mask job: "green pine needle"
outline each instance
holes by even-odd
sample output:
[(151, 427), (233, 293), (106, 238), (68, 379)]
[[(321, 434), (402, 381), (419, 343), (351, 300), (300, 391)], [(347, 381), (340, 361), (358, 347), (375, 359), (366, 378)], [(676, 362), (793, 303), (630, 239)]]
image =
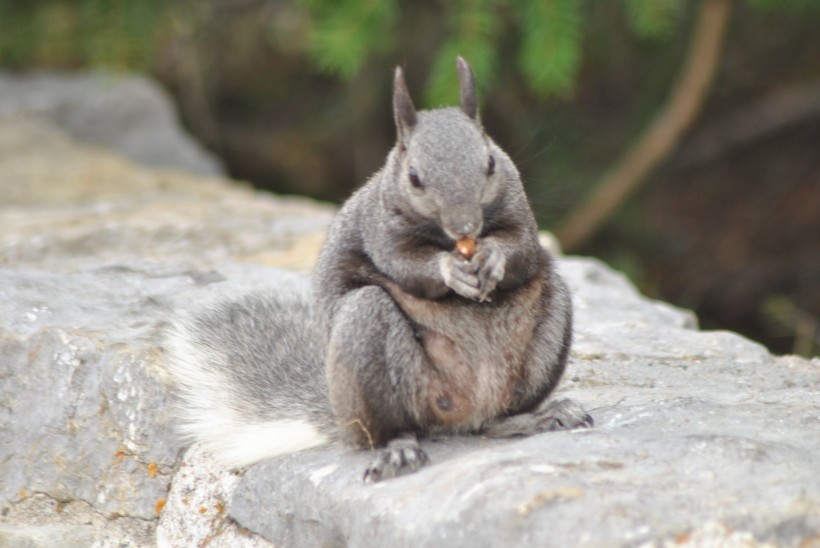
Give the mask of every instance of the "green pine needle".
[(448, 18), (450, 37), (438, 50), (425, 91), (425, 101), (428, 106), (439, 106), (443, 104), (451, 104), (458, 99), (458, 79), (455, 66), (456, 56), (461, 55), (471, 64), (476, 77), (476, 84), (479, 89), (485, 88), (485, 85), (496, 72), (498, 56), (496, 43), (501, 29), (500, 19), (495, 9), (497, 4), (492, 0), (461, 0), (450, 4), (451, 10)]
[(373, 0), (361, 1), (345, 0), (337, 3), (333, 9), (322, 10), (314, 15), (317, 19), (311, 35), (312, 51), (315, 60), (322, 69), (348, 79), (355, 75), (370, 54), (383, 48), (390, 40), (390, 31), (395, 15), (395, 4), (393, 0)]
[(582, 3), (576, 0), (547, 0), (538, 2), (529, 2), (520, 4), (518, 13), (522, 37), (518, 59), (520, 68), (525, 75), (533, 90), (543, 96), (567, 94), (573, 87), (580, 64), (581, 50)]
[(656, 40), (669, 36), (676, 27), (683, 10), (683, 0), (624, 0), (626, 10), (628, 14), (630, 26), (638, 37)]

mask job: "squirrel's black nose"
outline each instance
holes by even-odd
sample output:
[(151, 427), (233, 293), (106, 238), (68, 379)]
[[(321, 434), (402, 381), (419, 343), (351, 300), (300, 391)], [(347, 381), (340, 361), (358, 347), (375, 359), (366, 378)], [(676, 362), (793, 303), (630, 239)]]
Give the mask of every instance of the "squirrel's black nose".
[(461, 236), (468, 236), (472, 234), (477, 228), (477, 223), (471, 220), (466, 222), (462, 224), (458, 231)]

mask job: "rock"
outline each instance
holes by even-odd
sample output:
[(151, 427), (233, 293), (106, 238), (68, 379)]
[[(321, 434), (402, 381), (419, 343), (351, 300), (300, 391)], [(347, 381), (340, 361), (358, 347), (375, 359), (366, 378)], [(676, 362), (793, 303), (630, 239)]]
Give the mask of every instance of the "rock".
[(216, 157), (185, 135), (179, 124), (170, 98), (156, 83), (142, 76), (125, 74), (103, 73), (79, 74), (40, 72), (19, 75), (0, 71), (0, 117), (23, 113), (39, 115), (48, 119), (78, 140), (112, 149), (135, 162), (146, 166), (174, 168), (203, 175), (222, 175), (226, 172)]
[(86, 526), (33, 526), (22, 528), (0, 526), (0, 540), (3, 546), (15, 548), (33, 548), (41, 546), (86, 547), (92, 544), (93, 540), (91, 528)]
[[(49, 535), (65, 535), (80, 545), (114, 542), (130, 546), (153, 545), (157, 520), (165, 504), (182, 445), (172, 426), (170, 389), (163, 367), (163, 330), (175, 311), (205, 296), (272, 286), (295, 275), (260, 265), (273, 264), (306, 271), (311, 266), (333, 210), (306, 200), (273, 198), (218, 179), (204, 179), (174, 171), (157, 171), (139, 167), (106, 151), (76, 142), (43, 118), (15, 114), (0, 125), (0, 418), (0, 519), (4, 524), (0, 537), (12, 545), (50, 545)], [(71, 507), (85, 517), (75, 519), (63, 509)], [(135, 534), (133, 524), (143, 524)]]
[(17, 115), (0, 124), (0, 204), (3, 208), (0, 220), (0, 266), (31, 267), (50, 270), (72, 269), (75, 265), (138, 263), (195, 263), (199, 269), (228, 260), (285, 266), (303, 271), (310, 269), (333, 210), (302, 198), (275, 199), (214, 177), (205, 179), (178, 172), (146, 169), (99, 149), (74, 142), (52, 124), (37, 118)]
[(4, 508), (2, 519), (5, 523), (0, 525), (0, 546), (16, 547), (35, 547), (86, 548), (90, 546), (111, 548), (132, 547), (146, 547), (155, 545), (155, 520), (145, 520), (128, 516), (112, 516), (101, 513), (87, 502), (75, 500), (65, 501), (57, 501), (45, 494), (37, 494), (28, 497)]
[(222, 546), (234, 548), (272, 548), (274, 544), (246, 529), (241, 528), (232, 520), (228, 519), (228, 508), (236, 485), (241, 477), (236, 471), (220, 469), (208, 454), (194, 446), (177, 472), (157, 529), (158, 546)]
[(820, 431), (819, 361), (772, 357), (759, 345), (731, 333), (695, 331), (691, 314), (642, 297), (620, 276), (592, 259), (565, 258), (560, 270), (572, 286), (577, 314), (578, 339), (560, 394), (588, 404), (597, 424), (592, 430), (548, 433), (521, 440), (500, 441), (471, 437), (427, 441), (423, 445), (433, 464), (415, 474), (371, 486), (360, 482), (369, 455), (338, 448), (312, 451), (263, 462), (247, 471), (234, 494), (231, 513), (241, 524), (287, 546), (573, 546), (661, 545), (699, 537), (701, 529), (778, 545), (795, 546), (820, 534), (820, 436), (805, 434)]
[(820, 537), (820, 361), (771, 356), (762, 346), (732, 333), (699, 331), (693, 314), (643, 297), (625, 278), (594, 259), (563, 258), (559, 267), (573, 290), (577, 324), (570, 365), (557, 395), (583, 401), (597, 421), (594, 429), (501, 441), (469, 436), (423, 441), (432, 464), (415, 474), (368, 486), (360, 480), (371, 455), (341, 447), (316, 449), (263, 462), (240, 474), (221, 469), (195, 446), (186, 451), (173, 426), (171, 387), (164, 368), (163, 331), (176, 312), (256, 290), (285, 291), (305, 284), (333, 210), (306, 200), (276, 198), (223, 180), (141, 167), (100, 147), (76, 141), (50, 119), (17, 112), (0, 122), (0, 545), (21, 546), (271, 546), (692, 546), (809, 545)]

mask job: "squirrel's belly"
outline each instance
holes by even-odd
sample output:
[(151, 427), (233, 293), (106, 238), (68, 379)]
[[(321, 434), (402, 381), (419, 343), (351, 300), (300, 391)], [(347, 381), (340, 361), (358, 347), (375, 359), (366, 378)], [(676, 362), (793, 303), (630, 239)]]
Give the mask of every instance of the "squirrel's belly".
[(492, 303), (479, 303), (458, 299), (431, 300), (418, 298), (404, 291), (393, 282), (385, 287), (411, 323), (426, 357), (418, 394), (426, 409), (418, 419), (430, 425), (441, 425), (447, 429), (468, 430), (480, 427), (486, 420), (497, 417), (517, 407), (521, 383), (527, 383), (531, 364), (530, 351), (544, 282), (539, 277)]
[(427, 410), (426, 422), (458, 430), (477, 428), (487, 420), (501, 415), (513, 406), (513, 400), (524, 369), (523, 356), (521, 352), (506, 351), (502, 353), (487, 352), (487, 348), (471, 348), (458, 341), (439, 332), (424, 330), (419, 337), (427, 358), (427, 370), (423, 376), (425, 386), (421, 387)]

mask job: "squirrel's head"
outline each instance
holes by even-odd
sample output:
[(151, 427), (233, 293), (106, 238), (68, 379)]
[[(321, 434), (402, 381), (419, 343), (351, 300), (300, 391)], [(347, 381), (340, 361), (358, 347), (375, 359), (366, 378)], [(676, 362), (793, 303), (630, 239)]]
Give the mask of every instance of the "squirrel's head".
[(396, 202), (404, 212), (435, 222), (454, 241), (466, 236), (475, 238), (480, 234), (483, 224), (483, 209), (497, 199), (502, 190), (504, 178), (511, 175), (517, 178), (514, 166), (507, 156), (486, 134), (480, 122), (474, 77), (469, 65), (463, 58), (457, 57), (457, 66), (460, 83), (461, 108), (445, 108), (417, 112), (406, 86), (401, 67), (395, 70), (393, 105), (398, 140), (393, 156), (391, 184), (397, 186), (389, 193), (400, 198)]

